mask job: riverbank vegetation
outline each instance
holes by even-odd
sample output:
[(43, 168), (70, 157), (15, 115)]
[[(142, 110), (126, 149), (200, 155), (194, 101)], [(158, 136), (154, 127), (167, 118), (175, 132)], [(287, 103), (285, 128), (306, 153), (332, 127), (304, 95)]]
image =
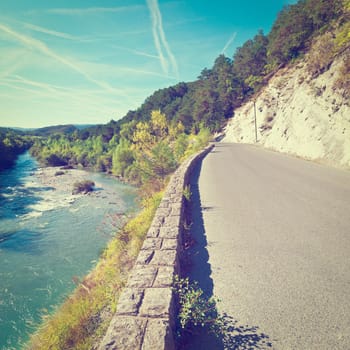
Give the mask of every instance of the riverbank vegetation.
[(17, 131), (7, 128), (0, 128), (0, 170), (6, 169), (11, 167), (14, 163), (18, 155), (22, 153), (26, 150), (30, 148), (33, 143), (31, 137), (27, 136), (21, 132)]
[(31, 149), (31, 153), (42, 163), (49, 166), (73, 165), (92, 168), (98, 171), (109, 172), (131, 183), (141, 187), (145, 192), (154, 192), (162, 189), (168, 175), (173, 172), (185, 157), (201, 148), (208, 140), (210, 136), (210, 129), (202, 128), (195, 134), (187, 134), (181, 121), (169, 125), (166, 115), (158, 110), (151, 111), (148, 121), (128, 122), (122, 124), (119, 133), (110, 138), (108, 142), (104, 140), (102, 135), (91, 136), (84, 140), (75, 135), (60, 135), (56, 134), (46, 139), (37, 139)]

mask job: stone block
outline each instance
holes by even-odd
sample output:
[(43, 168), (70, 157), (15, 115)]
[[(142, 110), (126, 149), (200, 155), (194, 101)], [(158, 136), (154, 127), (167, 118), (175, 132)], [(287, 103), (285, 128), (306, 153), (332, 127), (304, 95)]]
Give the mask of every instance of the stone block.
[[(182, 205), (183, 197), (183, 190), (179, 191), (181, 192), (177, 192), (170, 195), (171, 201), (173, 206), (174, 203), (181, 203)], [(183, 187), (184, 186), (181, 186), (181, 190)]]
[(155, 252), (154, 256), (150, 264), (152, 265), (163, 266), (175, 266), (177, 263), (177, 254), (176, 250), (159, 250)]
[(154, 226), (152, 225), (148, 231), (146, 237), (149, 238), (147, 237), (153, 238), (158, 237), (160, 228), (160, 226)]
[(154, 251), (152, 250), (141, 250), (136, 261), (136, 265), (148, 265), (151, 261), (152, 260), (154, 255)]
[(156, 216), (162, 217), (166, 217), (170, 215), (171, 209), (170, 207), (166, 208), (161, 208), (159, 206), (156, 212)]
[(169, 317), (170, 312), (172, 305), (172, 288), (152, 288), (145, 290), (144, 296), (142, 304), (140, 309), (139, 316), (144, 317), (154, 317), (165, 318)]
[(116, 315), (137, 315), (139, 308), (141, 304), (144, 293), (144, 289), (128, 288), (124, 288), (118, 300), (117, 309)]
[(166, 218), (164, 224), (161, 228), (162, 229), (166, 227), (169, 227), (173, 229), (178, 229), (182, 223), (181, 222), (181, 216), (179, 215), (175, 216), (170, 216)]
[(144, 250), (151, 250), (160, 249), (160, 248), (162, 244), (162, 239), (160, 238), (154, 238), (146, 237), (146, 238), (143, 243), (142, 248)]
[(177, 239), (177, 238), (179, 234), (179, 228), (175, 226), (176, 227), (169, 226), (165, 226), (160, 229), (159, 237), (161, 238), (168, 239)]
[(177, 250), (178, 246), (178, 240), (175, 238), (165, 239), (164, 237), (161, 248), (163, 250)]
[(142, 265), (135, 265), (128, 280), (127, 287), (132, 288), (148, 288), (152, 287), (157, 274), (158, 269), (156, 266)]
[(181, 203), (173, 203), (171, 206), (171, 211), (170, 215), (173, 216), (177, 216), (182, 215), (183, 211), (183, 204)]
[(142, 350), (175, 350), (174, 340), (173, 333), (168, 321), (160, 319), (149, 319), (147, 323), (144, 339), (142, 347)]
[(159, 267), (157, 275), (155, 280), (153, 284), (153, 287), (158, 288), (171, 287), (173, 282), (173, 278), (175, 273), (175, 267), (173, 266), (162, 266), (160, 267)]
[(119, 317), (115, 316), (112, 320), (105, 336), (98, 350), (134, 350), (141, 349), (142, 343), (146, 330), (147, 320), (143, 319), (137, 319), (134, 317)]
[(162, 217), (160, 217), (156, 215), (155, 216), (153, 219), (151, 227), (152, 226), (158, 227), (162, 226), (163, 222), (164, 222), (164, 218)]
[(169, 200), (167, 200), (164, 196), (159, 206), (159, 208), (169, 208), (170, 203)]

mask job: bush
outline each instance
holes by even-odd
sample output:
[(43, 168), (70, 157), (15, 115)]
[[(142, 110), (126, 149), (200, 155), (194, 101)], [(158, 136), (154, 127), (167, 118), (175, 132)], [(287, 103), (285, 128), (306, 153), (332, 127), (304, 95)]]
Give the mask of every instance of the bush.
[(213, 334), (218, 337), (222, 337), (224, 333), (224, 318), (217, 312), (217, 299), (213, 297), (209, 298), (205, 296), (203, 290), (199, 287), (197, 282), (190, 283), (188, 278), (181, 278), (175, 276), (173, 284), (174, 291), (178, 299), (179, 307), (178, 319), (182, 330), (191, 334), (198, 333), (201, 329), (205, 328), (208, 332)]
[(93, 191), (93, 186), (94, 188), (95, 184), (93, 181), (90, 180), (87, 180), (83, 181), (74, 183), (73, 188), (72, 194), (76, 194), (83, 193), (85, 194), (89, 192)]
[(50, 156), (46, 157), (45, 161), (46, 165), (55, 167), (56, 166), (63, 166), (67, 165), (67, 161), (62, 158), (59, 156), (55, 154), (51, 154)]
[(327, 32), (315, 40), (313, 44), (309, 54), (309, 58), (307, 62), (307, 67), (310, 74), (314, 78), (321, 74), (328, 69), (332, 62), (334, 58), (335, 47), (334, 42), (333, 36), (331, 33)]
[(348, 53), (344, 58), (343, 62), (340, 68), (338, 77), (334, 83), (333, 88), (336, 91), (345, 98), (349, 99), (350, 95), (350, 54)]
[(57, 171), (56, 171), (54, 175), (56, 176), (60, 176), (65, 174), (65, 172), (61, 170)]

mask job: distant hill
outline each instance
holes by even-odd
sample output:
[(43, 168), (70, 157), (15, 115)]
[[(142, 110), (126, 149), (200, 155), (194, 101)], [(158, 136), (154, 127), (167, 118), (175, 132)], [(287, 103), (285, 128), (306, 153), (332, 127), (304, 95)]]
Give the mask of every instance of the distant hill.
[(51, 126), (35, 129), (26, 133), (37, 136), (41, 136), (45, 137), (54, 134), (58, 133), (63, 134), (68, 134), (72, 133), (77, 130), (79, 130), (73, 125), (58, 125), (54, 126)]
[(93, 127), (97, 124), (74, 124), (74, 125), (78, 130), (82, 130)]
[(65, 125), (58, 125), (50, 126), (39, 128), (33, 128), (11, 127), (0, 127), (1, 132), (2, 131), (14, 131), (17, 133), (38, 136), (49, 136), (56, 133), (67, 134), (69, 134), (77, 130), (83, 130), (88, 128), (92, 128), (96, 126), (95, 124), (67, 124)]

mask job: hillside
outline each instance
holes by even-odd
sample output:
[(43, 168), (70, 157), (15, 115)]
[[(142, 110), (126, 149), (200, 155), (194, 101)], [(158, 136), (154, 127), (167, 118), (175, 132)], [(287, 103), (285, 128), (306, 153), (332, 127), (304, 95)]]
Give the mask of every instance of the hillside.
[(333, 60), (324, 72), (313, 78), (311, 69), (312, 64), (313, 50), (304, 59), (295, 64), (282, 69), (273, 76), (266, 87), (254, 98), (236, 110), (233, 118), (229, 121), (225, 131), (226, 135), (222, 141), (226, 142), (255, 143), (254, 108), (255, 99), (257, 125), (258, 145), (278, 151), (287, 153), (336, 166), (350, 169), (350, 113), (349, 90), (341, 88), (340, 84), (344, 76), (344, 66), (349, 65), (350, 53), (349, 48)]
[(77, 130), (79, 130), (73, 125), (57, 125), (53, 126), (44, 127), (36, 129), (35, 129), (26, 133), (37, 136), (47, 137), (53, 134), (59, 133), (60, 134), (68, 134), (72, 133)]

